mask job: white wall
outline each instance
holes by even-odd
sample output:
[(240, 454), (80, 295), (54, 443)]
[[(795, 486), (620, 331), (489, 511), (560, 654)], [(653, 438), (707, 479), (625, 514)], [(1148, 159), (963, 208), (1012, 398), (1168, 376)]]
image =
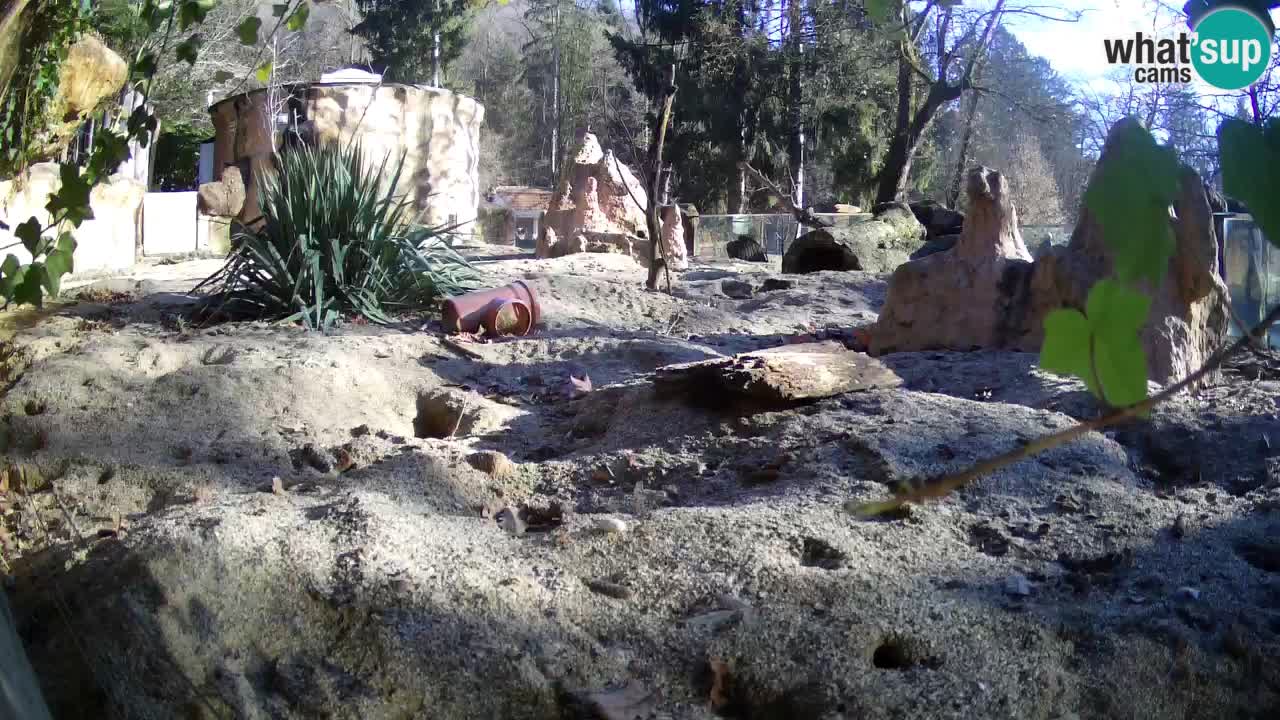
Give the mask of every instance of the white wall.
[(196, 191), (182, 192), (147, 192), (143, 204), (143, 254), (149, 256), (195, 252), (198, 248), (199, 234), (197, 224)]

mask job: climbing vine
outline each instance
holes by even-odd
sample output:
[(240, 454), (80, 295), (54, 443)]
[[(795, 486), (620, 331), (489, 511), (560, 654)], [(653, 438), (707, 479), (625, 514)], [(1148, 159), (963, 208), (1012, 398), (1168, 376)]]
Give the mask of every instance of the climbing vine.
[(48, 128), (49, 115), (46, 109), (57, 93), (62, 62), (66, 59), (69, 49), (88, 27), (89, 15), (77, 0), (60, 0), (55, 2), (36, 3), (23, 31), (15, 68), (0, 105), (0, 177), (11, 177), (23, 171), (31, 161), (37, 138), (41, 137)]
[[(76, 242), (73, 230), (94, 216), (89, 200), (93, 187), (106, 180), (129, 156), (130, 141), (146, 147), (157, 126), (157, 119), (147, 106), (148, 93), (174, 33), (199, 25), (216, 5), (216, 0), (143, 0), (138, 11), (150, 38), (130, 61), (127, 84), (142, 99), (122, 126), (105, 126), (95, 133), (93, 146), (84, 168), (70, 162), (59, 165), (60, 186), (50, 194), (46, 207), (50, 217), (46, 224), (34, 215), (13, 228), (18, 242), (0, 250), (23, 246), (33, 259), (25, 265), (11, 252), (0, 263), (0, 295), (6, 308), (11, 303), (42, 306), (45, 295), (57, 296), (62, 276), (72, 271)], [(61, 63), (70, 48), (88, 26), (82, 10), (46, 18), (49, 26), (40, 29), (40, 17), (32, 25), (43, 33), (29, 43), (24, 36), (24, 52), (45, 60), (24, 86), (12, 82), (4, 100), (5, 115), (0, 120), (0, 132), (5, 140), (0, 146), (13, 149), (12, 163), (25, 159), (33, 149), (31, 127), (22, 125), (32, 117), (40, 97), (52, 97)], [(273, 6), (277, 20), (268, 37), (286, 24), (291, 31), (303, 28), (309, 13), (308, 0), (293, 0)], [(196, 33), (173, 48), (177, 61), (194, 64), (200, 52), (200, 37)], [(241, 25), (237, 34), (245, 45), (259, 44), (260, 21), (254, 16)], [(269, 62), (252, 70), (259, 77), (271, 75)], [(60, 8), (80, 6), (73, 2), (42, 3)]]

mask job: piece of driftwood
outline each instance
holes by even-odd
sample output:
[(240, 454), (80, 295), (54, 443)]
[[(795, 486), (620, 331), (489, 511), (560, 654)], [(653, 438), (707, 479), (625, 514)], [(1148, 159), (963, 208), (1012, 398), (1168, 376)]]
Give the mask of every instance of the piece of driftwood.
[(781, 403), (820, 398), (851, 392), (901, 386), (903, 379), (879, 361), (863, 353), (848, 350), (841, 343), (829, 341), (782, 346), (728, 357), (662, 367), (656, 370), (655, 387), (690, 392), (704, 398), (719, 396), (726, 400), (735, 398), (771, 403)]

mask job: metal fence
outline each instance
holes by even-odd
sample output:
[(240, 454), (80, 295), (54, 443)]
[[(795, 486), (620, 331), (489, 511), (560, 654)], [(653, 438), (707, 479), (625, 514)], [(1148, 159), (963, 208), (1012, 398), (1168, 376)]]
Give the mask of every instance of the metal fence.
[[(745, 236), (759, 243), (770, 258), (780, 258), (802, 230), (793, 216), (777, 214), (741, 214), (737, 215), (700, 215), (694, 256), (702, 260), (720, 260), (729, 258), (726, 248), (729, 242)], [(1070, 235), (1071, 227), (1059, 225), (1027, 225), (1019, 227), (1025, 243), (1034, 256), (1040, 256), (1050, 245), (1065, 245)], [(849, 226), (868, 221), (869, 215), (831, 214), (819, 214), (818, 217), (830, 220), (835, 227)]]

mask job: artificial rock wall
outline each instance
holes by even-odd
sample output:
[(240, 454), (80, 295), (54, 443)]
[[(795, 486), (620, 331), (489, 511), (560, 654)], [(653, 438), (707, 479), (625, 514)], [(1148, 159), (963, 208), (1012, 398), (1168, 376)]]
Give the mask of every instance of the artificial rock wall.
[[(296, 115), (298, 133), (307, 143), (360, 140), (368, 158), (379, 160), (390, 152), (393, 164), (400, 151), (406, 153), (398, 191), (406, 194), (419, 214), (418, 221), (428, 225), (463, 224), (458, 232), (469, 232), (476, 218), (480, 195), (478, 171), (480, 130), (485, 108), (474, 99), (441, 89), (402, 85), (350, 83), (296, 85), (279, 92), (275, 104), (280, 113)], [(273, 147), (280, 147), (282, 129), (293, 126), (271, 122), (268, 106), (273, 104), (266, 89), (226, 98), (210, 108), (215, 132), (214, 162), (216, 175), (230, 164), (242, 170), (247, 198), (237, 218), (249, 223), (259, 216), (257, 201), (257, 173), (269, 167)]]

